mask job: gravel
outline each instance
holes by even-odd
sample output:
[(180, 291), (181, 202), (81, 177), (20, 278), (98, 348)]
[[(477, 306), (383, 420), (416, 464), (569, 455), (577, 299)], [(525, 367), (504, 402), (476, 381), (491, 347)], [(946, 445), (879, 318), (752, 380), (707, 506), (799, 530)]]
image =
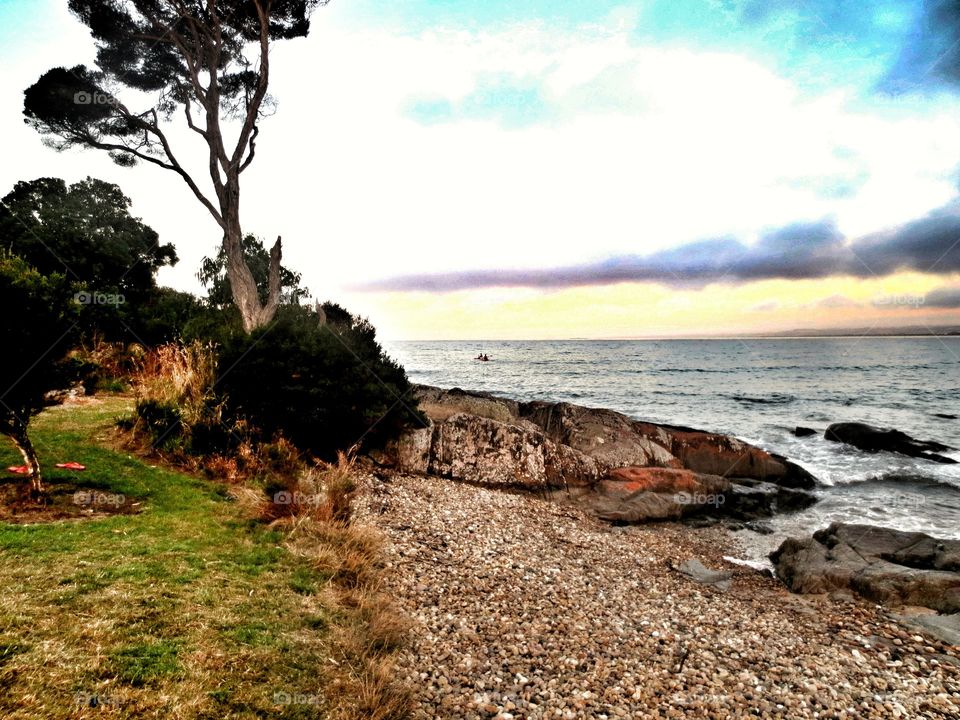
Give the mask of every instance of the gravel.
[[(377, 525), (387, 537), (387, 583), (414, 624), (410, 646), (401, 652), (399, 671), (417, 696), (416, 719), (510, 718), (960, 718), (960, 650), (902, 627), (881, 608), (845, 594), (830, 596), (792, 596), (778, 581), (724, 561), (722, 555), (737, 555), (736, 540), (721, 527), (695, 529), (676, 524), (611, 527), (568, 507), (530, 495), (510, 493), (431, 477), (397, 475), (381, 479), (366, 477), (356, 508), (360, 521)], [(711, 569), (733, 572), (729, 590), (702, 584), (675, 569), (691, 558)]]

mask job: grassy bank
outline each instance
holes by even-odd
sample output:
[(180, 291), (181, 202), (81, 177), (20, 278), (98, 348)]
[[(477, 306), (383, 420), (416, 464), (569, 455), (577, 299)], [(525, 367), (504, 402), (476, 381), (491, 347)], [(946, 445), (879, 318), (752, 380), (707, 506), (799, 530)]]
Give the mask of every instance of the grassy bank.
[[(351, 674), (359, 685), (373, 682), (351, 668), (350, 647), (369, 644), (356, 638), (371, 611), (346, 604), (329, 556), (342, 548), (335, 543), (319, 551), (311, 542), (253, 520), (222, 486), (153, 465), (114, 448), (114, 420), (131, 409), (128, 398), (110, 397), (92, 403), (51, 408), (36, 419), (32, 434), (46, 469), (67, 460), (87, 465), (86, 472), (48, 471), (47, 482), (87, 486), (137, 500), (139, 513), (37, 524), (0, 523), (0, 716), (15, 718), (101, 717), (104, 713), (122, 717), (202, 718), (255, 717), (298, 718), (361, 715), (370, 711), (344, 706)], [(2, 467), (18, 463), (18, 457), (6, 445), (0, 447)], [(371, 687), (369, 702), (381, 703), (383, 687)]]

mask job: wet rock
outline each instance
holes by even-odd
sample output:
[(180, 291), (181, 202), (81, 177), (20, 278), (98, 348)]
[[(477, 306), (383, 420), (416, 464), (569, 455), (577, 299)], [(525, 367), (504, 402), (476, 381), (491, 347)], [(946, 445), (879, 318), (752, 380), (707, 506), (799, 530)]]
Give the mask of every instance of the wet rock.
[(956, 464), (956, 460), (937, 453), (954, 449), (937, 441), (920, 441), (896, 429), (879, 428), (862, 423), (834, 423), (827, 428), (824, 435), (825, 439), (851, 445), (867, 452), (875, 452), (886, 451), (925, 459), (944, 464)]
[(798, 426), (794, 428), (793, 434), (798, 437), (806, 437), (816, 435), (818, 434), (818, 431), (812, 428), (802, 426)]
[(850, 590), (872, 600), (887, 604), (924, 606), (945, 613), (960, 613), (960, 575), (957, 571), (957, 558), (960, 551), (960, 541), (938, 540), (921, 533), (912, 533), (865, 525), (835, 523), (806, 539), (789, 538), (770, 556), (778, 576), (792, 591), (800, 593), (826, 593), (840, 589)]

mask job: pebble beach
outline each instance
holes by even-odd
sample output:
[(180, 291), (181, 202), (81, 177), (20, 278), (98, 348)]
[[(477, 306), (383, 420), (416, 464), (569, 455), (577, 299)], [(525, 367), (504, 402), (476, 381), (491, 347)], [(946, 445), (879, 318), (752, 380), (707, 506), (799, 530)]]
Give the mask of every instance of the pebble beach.
[[(792, 595), (775, 579), (724, 561), (723, 556), (737, 553), (736, 539), (721, 527), (694, 528), (676, 523), (615, 527), (569, 506), (529, 494), (506, 492), (428, 476), (384, 474), (365, 477), (357, 503), (357, 521), (376, 526), (385, 537), (386, 587), (413, 624), (410, 644), (401, 654), (399, 673), (416, 695), (416, 719), (543, 718), (960, 718), (960, 649), (903, 627), (880, 607), (846, 593), (811, 596)], [(698, 582), (676, 569), (692, 558), (709, 568), (733, 572), (728, 590)]]

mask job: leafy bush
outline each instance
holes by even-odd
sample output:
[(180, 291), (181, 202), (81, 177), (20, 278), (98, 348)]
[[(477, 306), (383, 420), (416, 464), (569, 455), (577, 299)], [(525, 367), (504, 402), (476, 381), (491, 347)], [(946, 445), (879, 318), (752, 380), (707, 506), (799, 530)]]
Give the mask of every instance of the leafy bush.
[(216, 388), (225, 398), (225, 410), (234, 418), (244, 418), (268, 435), (280, 432), (298, 447), (326, 460), (334, 460), (339, 452), (358, 446), (373, 446), (394, 434), (405, 424), (419, 420), (419, 413), (409, 391), (411, 386), (402, 367), (387, 356), (376, 340), (375, 329), (368, 321), (356, 318), (337, 304), (326, 303), (320, 313), (300, 306), (282, 306), (273, 324), (251, 334), (231, 333), (223, 340), (219, 353), (220, 373)]

